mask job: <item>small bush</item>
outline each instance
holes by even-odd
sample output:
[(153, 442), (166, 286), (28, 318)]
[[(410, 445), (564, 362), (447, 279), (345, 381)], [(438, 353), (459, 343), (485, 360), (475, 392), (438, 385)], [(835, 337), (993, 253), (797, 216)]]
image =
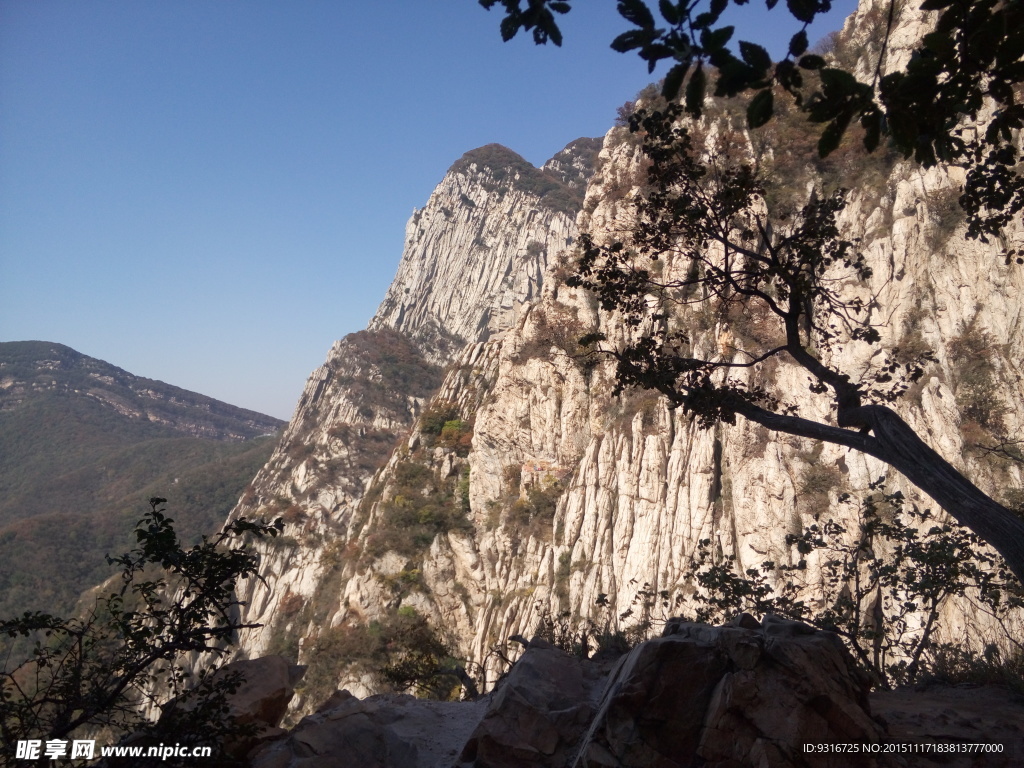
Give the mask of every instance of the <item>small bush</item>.
[(995, 360), (995, 342), (993, 337), (978, 326), (976, 316), (962, 328), (962, 333), (950, 342), (949, 351), (953, 365), (954, 391), (961, 413), (964, 431), (976, 438), (978, 430), (971, 423), (991, 434), (999, 435), (1005, 430), (1004, 417), (1006, 409), (1001, 400)]
[(805, 469), (801, 477), (800, 493), (820, 499), (827, 498), (831, 492), (842, 483), (842, 475), (837, 466), (815, 463)]
[(396, 463), (392, 481), (388, 488), (389, 495), (379, 503), (377, 521), (367, 540), (363, 555), (372, 558), (390, 551), (409, 556), (424, 552), (437, 535), (452, 530), (471, 530), (462, 499), (457, 494), (457, 482), (455, 478), (439, 479), (430, 467), (417, 459)]
[(364, 624), (341, 625), (323, 630), (317, 638), (309, 655), (309, 669), (301, 685), (306, 697), (320, 703), (333, 693), (346, 670), (356, 674), (368, 674), (380, 685), (390, 685), (398, 691), (412, 690), (427, 698), (449, 700), (456, 696), (461, 686), (457, 671), (462, 668), (450, 647), (430, 625), (426, 619), (408, 605), (391, 610), (379, 620)]
[(922, 676), (924, 680), (956, 685), (964, 684), (975, 685), (998, 685), (1006, 687), (1020, 695), (1024, 695), (1024, 649), (1013, 647), (1007, 651), (1001, 650), (997, 644), (989, 644), (980, 652), (966, 650), (948, 642), (929, 649), (926, 673)]
[(937, 251), (945, 246), (955, 231), (966, 219), (966, 213), (959, 204), (960, 190), (955, 188), (945, 188), (931, 192), (926, 196), (927, 210), (931, 227), (927, 230), (926, 241), (933, 251)]
[(307, 516), (305, 511), (297, 504), (292, 503), (286, 508), (282, 514), (283, 521), (287, 524), (295, 525), (305, 521)]
[(438, 443), (443, 446), (463, 456), (467, 455), (471, 446), (473, 434), (472, 425), (459, 419), (453, 419), (445, 422), (439, 435)]
[(527, 489), (525, 497), (516, 499), (509, 508), (505, 518), (506, 525), (518, 531), (550, 542), (553, 529), (553, 522), (558, 500), (563, 490), (559, 482), (555, 482), (547, 485), (535, 484)]
[(445, 426), (459, 418), (459, 410), (457, 404), (447, 401), (439, 401), (431, 404), (420, 416), (419, 425), (420, 432), (426, 436), (439, 438)]
[[(722, 559), (707, 539), (700, 541), (690, 576), (695, 586), (696, 620), (720, 623), (742, 612), (783, 615), (838, 634), (878, 687), (911, 684), (925, 676), (936, 662), (952, 663), (949, 649), (935, 642), (946, 603), (953, 597), (966, 597), (1000, 622), (1024, 606), (1024, 589), (1001, 560), (985, 549), (976, 534), (957, 525), (939, 521), (928, 511), (905, 507), (901, 492), (884, 493), (880, 479), (860, 501), (860, 522), (854, 530), (819, 514), (801, 533), (786, 536), (794, 550), (790, 566), (769, 561), (739, 574), (734, 554)], [(824, 578), (819, 590), (805, 599), (803, 571), (811, 554), (818, 558)], [(839, 502), (851, 501), (844, 493)]]

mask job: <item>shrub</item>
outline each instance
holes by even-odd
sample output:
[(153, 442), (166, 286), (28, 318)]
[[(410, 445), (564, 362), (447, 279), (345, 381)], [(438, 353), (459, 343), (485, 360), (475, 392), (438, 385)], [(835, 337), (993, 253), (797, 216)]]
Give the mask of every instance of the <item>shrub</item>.
[(842, 483), (842, 474), (836, 465), (828, 465), (816, 462), (807, 467), (802, 474), (799, 492), (813, 498), (815, 503), (827, 502), (829, 494)]
[(578, 340), (595, 330), (585, 326), (579, 319), (576, 311), (556, 303), (537, 308), (532, 313), (532, 331), (529, 338), (520, 347), (515, 357), (515, 362), (522, 362), (534, 358), (546, 359), (551, 353), (552, 347), (561, 351), (582, 369), (588, 371), (597, 365), (597, 356), (591, 349), (581, 346)]
[(370, 675), (377, 685), (389, 685), (398, 691), (412, 690), (424, 697), (448, 701), (457, 696), (466, 674), (450, 647), (430, 625), (426, 619), (408, 605), (389, 610), (381, 619), (365, 624), (360, 623), (341, 625), (323, 630), (317, 638), (309, 654), (309, 670), (302, 686), (305, 695), (314, 702), (325, 700), (336, 688), (344, 672)]
[[(786, 540), (795, 549), (796, 563), (788, 566), (768, 561), (741, 574), (735, 568), (735, 556), (715, 557), (710, 540), (701, 540), (689, 575), (697, 587), (694, 597), (698, 621), (721, 622), (741, 612), (784, 615), (839, 634), (878, 687), (912, 683), (929, 673), (930, 665), (943, 656), (942, 646), (934, 640), (944, 605), (953, 597), (966, 596), (1000, 621), (1024, 605), (1024, 591), (999, 558), (986, 551), (976, 534), (960, 526), (936, 520), (928, 510), (906, 509), (901, 492), (885, 493), (880, 478), (859, 505), (860, 521), (854, 531), (833, 520), (815, 514), (815, 522)], [(806, 557), (813, 554), (820, 560), (824, 578), (819, 593), (813, 595), (814, 610), (802, 599), (801, 574), (807, 567)], [(839, 500), (847, 504), (851, 498), (844, 494)]]
[(926, 235), (927, 244), (936, 251), (943, 247), (951, 237), (957, 228), (966, 221), (966, 214), (959, 204), (960, 190), (950, 187), (927, 193), (926, 200), (930, 225)]
[(929, 649), (927, 667), (922, 677), (927, 681), (932, 680), (946, 684), (961, 685), (999, 685), (1008, 688), (1018, 695), (1024, 695), (1024, 651), (1019, 644), (1011, 645), (1008, 650), (1002, 650), (998, 644), (989, 644), (980, 652), (964, 649), (948, 642)]
[(307, 517), (306, 513), (301, 506), (292, 503), (283, 511), (282, 518), (285, 524), (297, 524), (303, 522)]
[[(238, 674), (215, 675), (212, 667), (192, 682), (185, 670), (186, 656), (223, 657), (241, 625), (236, 617), (239, 604), (234, 593), (237, 580), (255, 575), (259, 558), (241, 542), (249, 535), (276, 537), (282, 526), (280, 519), (272, 526), (237, 518), (217, 536), (184, 550), (162, 505), (165, 499), (152, 497), (149, 511), (135, 527), (138, 548), (107, 562), (121, 566), (121, 578), (81, 617), (62, 619), (37, 612), (0, 622), (0, 635), (29, 637), (36, 640), (31, 658), (0, 673), (0, 734), (5, 752), (21, 739), (65, 740), (83, 730), (110, 729), (116, 736), (151, 737), (187, 744), (222, 744), (241, 733), (238, 726), (226, 717), (228, 697), (242, 682)], [(152, 723), (140, 714), (143, 703), (159, 707), (162, 716)]]
[(1001, 434), (1005, 428), (1003, 416), (1007, 410), (1000, 399), (995, 358), (995, 343), (992, 335), (979, 328), (976, 315), (963, 328), (961, 334), (952, 340), (949, 349), (953, 366), (954, 392), (961, 414), (965, 432), (977, 434), (971, 423), (992, 434)]
[(443, 446), (463, 456), (467, 455), (471, 446), (473, 434), (472, 425), (456, 418), (445, 422), (439, 435), (438, 443)]
[(551, 539), (554, 517), (558, 501), (563, 489), (558, 481), (548, 484), (536, 484), (527, 488), (525, 498), (518, 498), (509, 507), (505, 520), (506, 524), (517, 531), (526, 533), (531, 536), (547, 540)]
[(377, 520), (367, 540), (363, 555), (373, 558), (390, 551), (409, 556), (424, 552), (437, 535), (452, 530), (467, 530), (471, 528), (462, 499), (456, 494), (457, 482), (455, 478), (439, 479), (430, 467), (420, 461), (412, 459), (396, 463), (392, 481), (388, 488), (389, 496), (379, 502)]
[(434, 437), (440, 437), (445, 425), (459, 418), (459, 410), (457, 405), (449, 401), (433, 402), (420, 416), (419, 425), (420, 432), (425, 436)]

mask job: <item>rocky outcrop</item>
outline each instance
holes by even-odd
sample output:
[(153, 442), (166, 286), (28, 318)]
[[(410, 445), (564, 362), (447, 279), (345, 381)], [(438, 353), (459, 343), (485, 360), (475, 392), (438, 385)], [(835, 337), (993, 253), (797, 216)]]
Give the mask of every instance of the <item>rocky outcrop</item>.
[[(661, 638), (643, 643), (624, 655), (583, 660), (541, 640), (531, 641), (520, 659), (493, 692), (473, 702), (439, 702), (386, 693), (361, 700), (342, 690), (291, 730), (249, 753), (253, 768), (296, 768), (338, 764), (395, 768), (673, 768), (689, 767), (828, 768), (835, 766), (927, 766), (935, 764), (1009, 766), (1024, 754), (1024, 703), (998, 688), (905, 690), (869, 697), (865, 680), (836, 636), (796, 623), (769, 617), (762, 625), (745, 615), (732, 626), (719, 627), (674, 621)], [(987, 718), (973, 718), (971, 704), (958, 716), (964, 697), (986, 703)], [(970, 755), (954, 750), (961, 743), (988, 744), (990, 751)]]
[(395, 279), (366, 331), (351, 335), (333, 345), (326, 363), (312, 374), (277, 449), (232, 515), (283, 516), (287, 527), (284, 542), (264, 548), (260, 580), (249, 585), (247, 620), (266, 624), (265, 630), (242, 634), (245, 654), (294, 649), (297, 639), (312, 639), (333, 621), (346, 593), (354, 593), (358, 614), (367, 619), (380, 612), (373, 580), (355, 578), (353, 554), (362, 548), (354, 542), (373, 533), (367, 526), (374, 509), (363, 499), (369, 481), (390, 459), (443, 381), (443, 369), (455, 363), (463, 376), (457, 385), (450, 380), (437, 397), (474, 408), (487, 387), (477, 380), (467, 392), (464, 377), (478, 373), (486, 340), (515, 326), (523, 308), (540, 295), (549, 264), (575, 240), (574, 219), (593, 165), (596, 140), (580, 139), (561, 152), (543, 169), (536, 169), (512, 151), (494, 144), (468, 153), (455, 163), (423, 209), (415, 212), (407, 227), (405, 250)]
[[(866, 685), (838, 638), (795, 623), (769, 617), (763, 627), (747, 615), (740, 626), (720, 627), (672, 621), (661, 638), (640, 644), (602, 676), (600, 662), (581, 661), (551, 647), (532, 645), (492, 696), (488, 711), (463, 751), (463, 759), (479, 768), (512, 768), (516, 766), (602, 766), (607, 768), (753, 765), (760, 766), (831, 765), (832, 755), (817, 758), (802, 753), (804, 743), (880, 742), (886, 734), (869, 714)], [(876, 765), (876, 761), (865, 759), (848, 765)]]
[[(596, 163), (586, 160), (573, 145), (539, 170), (495, 144), (472, 151), (455, 163), (426, 206), (411, 219), (399, 272), (365, 336), (341, 340), (311, 379), (281, 445), (235, 514), (285, 514), (286, 542), (265, 551), (260, 583), (251, 585), (247, 620), (267, 625), (243, 636), (244, 653), (286, 650), (323, 673), (311, 676), (366, 695), (389, 687), (350, 639), (406, 611), (426, 618), (460, 658), (481, 669), (486, 689), (504, 665), (493, 651), (514, 634), (530, 636), (543, 614), (598, 620), (616, 631), (667, 618), (659, 609), (640, 608), (643, 595), (664, 593), (690, 606), (696, 586), (690, 574), (702, 540), (719, 563), (733, 556), (737, 574), (763, 568), (772, 583), (804, 559), (799, 581), (807, 604), (819, 606), (825, 556), (797, 552), (787, 538), (828, 515), (856, 531), (857, 505), (839, 503), (881, 477), (911, 505), (935, 506), (884, 464), (846, 449), (773, 434), (746, 421), (707, 429), (646, 391), (615, 394), (614, 370), (579, 347), (580, 336), (599, 329), (614, 342), (626, 332), (620, 318), (600, 310), (594, 296), (568, 286), (568, 248), (580, 228), (601, 242), (615, 239), (631, 225), (632, 199), (646, 181), (636, 137), (617, 127), (606, 136)], [(837, 344), (828, 353), (834, 366), (857, 376), (886, 355), (933, 349), (937, 360), (896, 406), (927, 442), (1001, 502), (1022, 504), (1022, 466), (977, 449), (978, 445), (1024, 431), (1024, 272), (1003, 262), (1001, 250), (1024, 247), (1024, 228), (1016, 221), (1000, 244), (967, 241), (955, 201), (961, 180), (958, 169), (918, 167), (880, 155), (831, 170), (795, 150), (808, 137), (781, 120), (754, 137), (737, 128), (734, 136), (780, 168), (781, 194), (802, 201), (814, 181), (855, 186), (838, 224), (864, 254), (873, 277), (847, 289), (861, 293), (882, 336), (879, 345)], [(740, 361), (770, 331), (763, 317), (682, 306), (673, 321), (690, 332), (695, 354), (731, 355)], [(829, 404), (815, 397), (801, 368), (781, 362), (763, 367), (744, 380), (778, 394), (803, 415), (829, 422)], [(981, 643), (987, 627), (950, 601), (936, 638)], [(312, 712), (332, 686), (302, 691), (294, 715)], [(670, 253), (661, 263), (666, 277), (684, 275), (688, 265)], [(594, 169), (575, 220), (578, 184)], [(701, 129), (711, 138), (726, 128), (708, 117)], [(753, 725), (746, 755), (763, 737)]]
[(389, 328), (413, 339), (433, 362), (447, 367), (467, 343), (484, 341), (514, 324), (516, 309), (540, 296), (547, 264), (573, 243), (576, 233), (573, 218), (581, 204), (586, 181), (592, 175), (593, 140), (582, 139), (570, 145), (540, 170), (507, 148), (494, 144), (468, 152), (453, 165), (424, 208), (415, 211), (407, 226), (405, 247), (398, 271), (370, 325), (370, 330)]
[[(736, 626), (715, 628), (687, 622), (670, 622), (663, 637), (635, 648), (610, 677), (605, 698), (584, 742), (577, 765), (608, 766), (751, 766), (832, 765), (833, 755), (813, 756), (802, 751), (805, 744), (846, 742), (877, 743), (884, 740), (884, 730), (871, 718), (868, 703), (868, 681), (856, 668), (839, 638), (795, 622), (768, 616), (762, 626), (745, 614)], [(874, 765), (873, 759), (851, 759), (848, 765)]]
[(345, 692), (340, 692), (316, 713), (303, 719), (285, 738), (259, 750), (250, 759), (251, 768), (277, 768), (349, 765), (370, 768), (448, 768), (458, 756), (457, 751), (484, 711), (485, 703), (441, 702), (420, 700), (409, 696), (384, 694), (360, 700)]
[(525, 653), (489, 698), (486, 713), (461, 751), (463, 763), (494, 768), (543, 768), (570, 765), (575, 757), (579, 740), (596, 713), (607, 674), (607, 665), (588, 663), (538, 639), (528, 645)]

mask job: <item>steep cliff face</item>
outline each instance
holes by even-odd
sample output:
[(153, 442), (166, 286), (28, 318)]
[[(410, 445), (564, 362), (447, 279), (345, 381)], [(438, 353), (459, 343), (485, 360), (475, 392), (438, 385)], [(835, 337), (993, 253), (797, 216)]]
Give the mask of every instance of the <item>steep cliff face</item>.
[[(314, 371), (276, 451), (240, 501), (233, 515), (284, 516), (287, 534), (265, 551), (261, 574), (267, 581), (251, 584), (246, 619), (266, 624), (266, 629), (243, 636), (243, 651), (257, 656), (269, 647), (293, 647), (298, 639), (317, 636), (316, 627), (330, 627), (349, 579), (358, 582), (353, 555), (363, 548), (357, 543), (373, 533), (365, 514), (373, 506), (365, 500), (366, 484), (391, 457), (444, 379), (444, 371), (458, 359), (471, 368), (486, 340), (519, 322), (517, 313), (539, 297), (550, 259), (571, 245), (576, 234), (574, 219), (599, 141), (582, 139), (570, 145), (542, 169), (535, 168), (510, 150), (493, 144), (468, 153), (454, 164), (423, 209), (416, 211), (408, 224), (405, 249), (396, 278), (367, 330), (342, 339), (333, 346), (324, 365)], [(442, 396), (469, 403), (474, 397), (449, 385)], [(456, 418), (442, 407), (439, 414)]]
[(415, 211), (407, 226), (405, 249), (397, 274), (368, 329), (390, 328), (414, 340), (430, 359), (448, 366), (467, 343), (482, 341), (512, 325), (516, 309), (539, 297), (548, 260), (571, 245), (576, 232), (573, 219), (582, 202), (584, 183), (592, 173), (592, 160), (598, 148), (592, 139), (576, 140), (539, 170), (508, 149), (494, 143), (467, 153), (453, 165), (425, 208)]
[[(314, 373), (281, 446), (235, 513), (282, 510), (289, 525), (285, 542), (266, 552), (263, 585), (252, 585), (248, 619), (267, 625), (243, 637), (245, 654), (285, 650), (311, 666), (300, 710), (338, 686), (362, 694), (374, 688), (372, 644), (398, 615), (421, 615), (464, 656), (492, 675), (494, 645), (536, 627), (540, 610), (590, 616), (623, 628), (637, 620), (635, 600), (640, 591), (691, 595), (687, 573), (701, 539), (720, 553), (735, 553), (739, 569), (796, 562), (786, 534), (798, 533), (823, 509), (849, 516), (839, 494), (860, 491), (880, 475), (920, 506), (935, 506), (878, 461), (845, 449), (776, 435), (745, 421), (706, 430), (647, 391), (614, 396), (612, 368), (585, 355), (575, 341), (590, 330), (620, 336), (621, 321), (598, 310), (594, 297), (565, 285), (575, 226), (605, 240), (630, 225), (630, 197), (645, 179), (638, 146), (623, 128), (607, 134), (577, 220), (572, 217), (581, 183), (591, 173), (585, 145), (571, 146), (539, 171), (495, 145), (470, 152), (454, 165), (425, 208), (413, 215), (399, 272), (361, 346), (353, 336), (334, 345), (326, 365)], [(999, 500), (1020, 504), (1021, 467), (975, 450), (998, 433), (1021, 434), (1024, 392), (1020, 362), (1024, 357), (1024, 273), (999, 259), (1002, 249), (1024, 247), (1024, 229), (1017, 222), (1001, 244), (966, 241), (955, 200), (960, 179), (954, 169), (927, 170), (877, 157), (843, 173), (857, 185), (839, 223), (848, 237), (858, 237), (874, 276), (856, 289), (872, 297), (882, 336), (881, 345), (842, 345), (831, 361), (854, 374), (882, 350), (932, 347), (938, 360), (897, 408), (929, 443)], [(744, 350), (763, 330), (761, 317), (723, 317), (698, 310), (683, 316), (699, 350)], [(779, 194), (806, 195), (806, 180), (825, 172), (799, 154), (795, 137), (781, 134), (757, 140), (792, 183)], [(793, 399), (806, 414), (828, 420), (828, 410), (809, 391), (806, 374), (792, 365), (772, 364), (757, 381)], [(811, 556), (805, 576), (809, 586), (821, 579), (820, 562)], [(953, 608), (946, 620), (952, 632), (969, 631)], [(666, 275), (686, 268), (668, 257)], [(711, 134), (725, 125), (718, 116), (707, 123)]]

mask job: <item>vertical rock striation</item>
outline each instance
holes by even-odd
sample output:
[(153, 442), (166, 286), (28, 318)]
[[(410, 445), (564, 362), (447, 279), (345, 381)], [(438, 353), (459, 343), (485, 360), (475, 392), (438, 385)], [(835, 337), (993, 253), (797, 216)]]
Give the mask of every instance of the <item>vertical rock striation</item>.
[[(324, 365), (313, 372), (276, 451), (240, 501), (232, 515), (284, 516), (286, 533), (263, 552), (262, 580), (249, 585), (246, 620), (266, 625), (241, 637), (244, 655), (257, 656), (270, 649), (296, 653), (298, 640), (318, 632), (319, 624), (337, 611), (344, 587), (334, 578), (335, 593), (323, 583), (326, 577), (358, 549), (352, 541), (369, 534), (358, 510), (370, 479), (380, 470), (442, 382), (444, 369), (460, 358), (466, 366), (474, 364), (486, 341), (517, 323), (517, 312), (539, 296), (549, 261), (572, 244), (576, 232), (574, 221), (599, 140), (580, 139), (539, 170), (505, 147), (490, 145), (467, 153), (453, 165), (424, 208), (416, 211), (407, 226), (406, 245), (396, 278), (367, 329), (335, 342)], [(447, 386), (445, 397), (467, 399)]]
[[(309, 382), (282, 443), (233, 514), (283, 514), (287, 535), (263, 553), (262, 582), (251, 584), (247, 620), (266, 625), (242, 637), (243, 653), (283, 652), (311, 665), (298, 707), (307, 712), (337, 686), (363, 695), (379, 686), (371, 644), (397, 616), (419, 615), (474, 665), (486, 685), (498, 668), (492, 649), (513, 634), (529, 634), (543, 613), (586, 617), (615, 630), (652, 617), (636, 597), (665, 591), (687, 598), (694, 589), (686, 577), (699, 542), (706, 539), (720, 556), (733, 553), (740, 570), (797, 561), (785, 537), (800, 532), (824, 509), (844, 516), (840, 494), (862, 490), (880, 475), (920, 506), (935, 506), (878, 461), (842, 448), (776, 435), (746, 421), (705, 430), (649, 392), (613, 394), (613, 370), (578, 347), (577, 338), (598, 328), (614, 339), (623, 332), (618, 318), (600, 312), (593, 297), (566, 285), (568, 253), (579, 227), (602, 240), (629, 226), (630, 197), (646, 178), (638, 147), (625, 128), (614, 128), (605, 138), (595, 163), (593, 140), (579, 140), (538, 170), (505, 148), (491, 144), (463, 155), (407, 227), (406, 246), (396, 277), (368, 330), (339, 341)], [(1000, 501), (1021, 504), (1021, 465), (992, 458), (975, 447), (1000, 435), (1023, 433), (1024, 274), (998, 257), (1003, 248), (1024, 248), (1024, 230), (1018, 222), (998, 245), (966, 240), (955, 202), (961, 178), (957, 169), (921, 170), (907, 163), (873, 159), (844, 174), (857, 183), (839, 224), (847, 237), (859, 237), (874, 277), (858, 288), (871, 296), (883, 339), (876, 347), (844, 345), (831, 362), (854, 374), (884, 350), (933, 348), (938, 360), (897, 408), (925, 440)], [(741, 349), (763, 331), (756, 316), (732, 320), (692, 311), (687, 317), (696, 350)], [(763, 158), (780, 164), (799, 198), (818, 169), (795, 152), (792, 136), (761, 134)], [(796, 366), (775, 363), (756, 375), (818, 419), (829, 419)], [(974, 631), (953, 608), (946, 625), (961, 637)], [(811, 555), (805, 575), (809, 591), (821, 578), (821, 562)], [(898, 41), (920, 33), (918, 16), (903, 22)], [(849, 26), (843, 34), (860, 46), (860, 27)], [(666, 274), (685, 268), (668, 257)], [(728, 128), (709, 119), (708, 134)]]

